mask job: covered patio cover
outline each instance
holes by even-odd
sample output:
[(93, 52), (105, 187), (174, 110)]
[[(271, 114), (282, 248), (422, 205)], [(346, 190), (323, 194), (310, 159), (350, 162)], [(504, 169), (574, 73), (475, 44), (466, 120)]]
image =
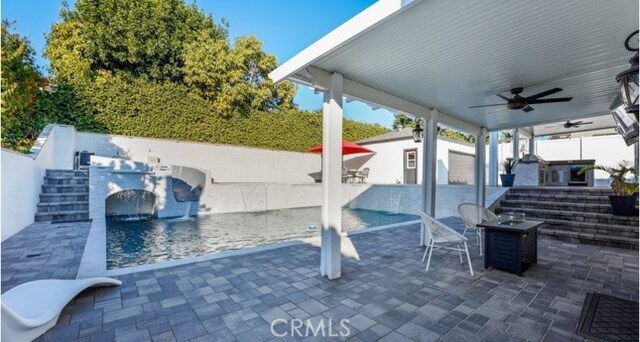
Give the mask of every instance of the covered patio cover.
[[(624, 47), (624, 39), (638, 28), (638, 0), (607, 1), (595, 0), (466, 1), (442, 0), (380, 0), (293, 57), (270, 74), (271, 79), (276, 82), (288, 79), (324, 92), (324, 173), (323, 231), (321, 265), (321, 273), (332, 279), (340, 276), (340, 145), (342, 138), (342, 98), (347, 97), (399, 112), (411, 114), (428, 120), (425, 130), (423, 165), (423, 209), (429, 214), (434, 214), (435, 202), (436, 138), (438, 124), (476, 135), (476, 202), (484, 204), (485, 166), (485, 139), (488, 132), (511, 128), (528, 127), (572, 119), (582, 119), (606, 114), (618, 88), (614, 78), (617, 73), (628, 68), (628, 61), (631, 55)], [(574, 97), (570, 102), (533, 105), (536, 110), (528, 113), (501, 107), (467, 108), (471, 106), (496, 103), (502, 101), (494, 94), (506, 94), (514, 87), (524, 87), (524, 97), (558, 86), (564, 90), (557, 97)]]

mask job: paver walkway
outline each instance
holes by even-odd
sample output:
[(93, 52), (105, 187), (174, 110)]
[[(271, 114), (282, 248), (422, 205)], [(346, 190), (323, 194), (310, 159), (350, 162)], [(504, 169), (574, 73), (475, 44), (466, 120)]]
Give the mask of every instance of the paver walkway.
[(52, 224), (48, 222), (37, 222), (27, 227), (9, 238), (1, 244), (1, 289), (2, 293), (21, 283), (38, 279), (75, 279), (90, 227), (91, 222), (73, 222)]
[[(269, 325), (276, 319), (309, 319), (316, 328), (320, 321), (347, 319), (350, 333), (345, 339), (356, 341), (526, 341), (551, 341), (584, 340), (575, 334), (575, 328), (585, 294), (592, 291), (638, 300), (638, 253), (633, 251), (539, 239), (538, 264), (529, 269), (522, 277), (495, 270), (484, 270), (475, 243), (470, 244), (475, 276), (471, 277), (465, 264), (460, 264), (456, 252), (435, 250), (430, 272), (425, 273), (421, 260), (423, 249), (417, 246), (419, 226), (414, 225), (351, 236), (360, 260), (344, 257), (343, 276), (331, 282), (318, 276), (319, 248), (308, 245), (298, 245), (247, 255), (214, 260), (121, 276), (122, 287), (86, 290), (66, 307), (57, 325), (42, 337), (43, 341), (146, 341), (197, 341), (228, 340), (257, 341), (275, 339)], [(10, 265), (29, 274), (40, 274), (22, 262), (22, 266)], [(289, 326), (283, 323), (276, 326), (276, 333), (290, 333)], [(461, 228), (460, 219), (446, 219), (447, 223)], [(3, 278), (5, 264), (3, 243)], [(71, 234), (71, 241), (80, 238)], [(334, 332), (345, 331), (334, 327)]]

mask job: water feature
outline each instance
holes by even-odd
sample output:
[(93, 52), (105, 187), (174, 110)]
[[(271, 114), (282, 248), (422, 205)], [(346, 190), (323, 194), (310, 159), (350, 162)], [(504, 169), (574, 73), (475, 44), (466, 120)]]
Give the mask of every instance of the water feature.
[(155, 214), (155, 204), (156, 196), (152, 193), (148, 191), (136, 189), (129, 189), (117, 192), (109, 196), (105, 201), (105, 212), (108, 217), (114, 217), (123, 221), (137, 221), (150, 219)]

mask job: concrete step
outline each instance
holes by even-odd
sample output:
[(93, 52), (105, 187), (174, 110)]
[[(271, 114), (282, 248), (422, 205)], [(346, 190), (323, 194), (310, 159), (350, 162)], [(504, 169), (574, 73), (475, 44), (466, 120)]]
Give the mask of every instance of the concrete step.
[(530, 219), (543, 221), (546, 223), (540, 227), (543, 228), (557, 230), (571, 231), (580, 233), (593, 234), (617, 236), (620, 236), (638, 239), (639, 235), (639, 228), (636, 226), (614, 225), (608, 224), (600, 224), (584, 222), (579, 223), (570, 221), (538, 218), (532, 218)]
[(89, 219), (89, 210), (83, 211), (68, 211), (54, 212), (40, 213), (36, 213), (35, 218), (35, 222), (50, 221), (66, 221), (81, 220), (85, 220)]
[(47, 169), (46, 172), (46, 177), (89, 177), (89, 171), (87, 170), (69, 170), (51, 169)]
[(562, 220), (572, 222), (581, 222), (607, 224), (631, 226), (638, 227), (639, 221), (637, 216), (626, 217), (624, 216), (617, 216), (607, 213), (598, 213), (582, 211), (568, 211), (560, 210), (538, 209), (504, 206), (502, 206), (495, 211), (499, 212), (510, 211), (525, 213), (526, 217), (536, 217), (544, 220), (549, 219)]
[(81, 192), (79, 193), (40, 193), (40, 203), (50, 203), (65, 202), (82, 201), (89, 202), (89, 194), (86, 192)]
[(87, 193), (88, 195), (89, 189), (89, 185), (42, 185), (42, 193)]
[(610, 204), (608, 196), (599, 196), (579, 194), (559, 194), (537, 193), (516, 193), (508, 192), (505, 196), (505, 200), (535, 201), (542, 202), (551, 202), (555, 203), (560, 202), (564, 202), (580, 204)]
[(522, 208), (535, 209), (556, 210), (598, 213), (611, 214), (611, 208), (610, 204), (602, 204), (580, 203), (565, 202), (543, 201), (525, 200), (505, 199), (500, 202), (500, 207)]
[(38, 204), (38, 213), (44, 213), (68, 211), (89, 211), (89, 201), (68, 201), (66, 202), (42, 202)]
[(607, 187), (562, 187), (548, 186), (544, 187), (526, 186), (518, 186), (510, 188), (509, 192), (513, 194), (520, 193), (542, 193), (546, 194), (567, 195), (576, 195), (599, 196), (607, 196), (612, 194), (612, 190)]
[(556, 229), (540, 228), (538, 231), (539, 235), (553, 238), (568, 242), (606, 246), (611, 247), (631, 249), (637, 250), (639, 246), (638, 238), (597, 234), (582, 233), (573, 231), (560, 230)]
[(45, 177), (44, 180), (44, 184), (47, 185), (89, 185), (89, 178), (87, 177)]

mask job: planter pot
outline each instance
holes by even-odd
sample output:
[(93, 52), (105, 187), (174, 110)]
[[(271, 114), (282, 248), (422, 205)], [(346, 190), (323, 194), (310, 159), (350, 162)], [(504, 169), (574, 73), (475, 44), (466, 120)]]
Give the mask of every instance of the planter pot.
[(514, 174), (501, 174), (500, 176), (503, 188), (504, 187), (509, 187), (513, 186), (514, 180), (516, 175)]
[(613, 215), (624, 216), (633, 216), (636, 202), (638, 195), (634, 193), (634, 195), (621, 196), (611, 195), (609, 197), (613, 214)]

